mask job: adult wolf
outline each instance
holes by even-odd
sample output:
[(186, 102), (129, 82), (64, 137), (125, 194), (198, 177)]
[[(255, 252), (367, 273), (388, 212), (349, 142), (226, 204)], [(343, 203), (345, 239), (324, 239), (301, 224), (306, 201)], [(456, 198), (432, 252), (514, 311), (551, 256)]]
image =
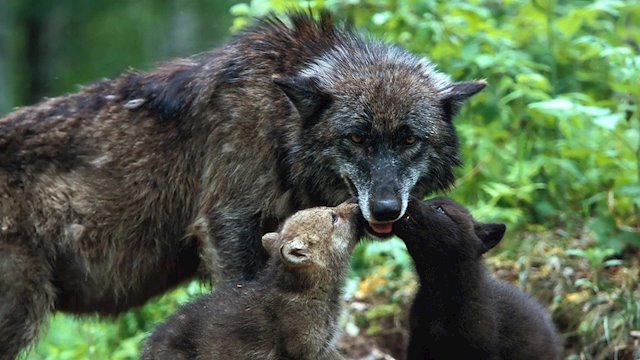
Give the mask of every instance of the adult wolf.
[(90, 86), (77, 93), (18, 110), (0, 121), (0, 359), (11, 358), (34, 338), (43, 319), (53, 310), (81, 313), (115, 314), (142, 303), (200, 272), (224, 280), (251, 279), (263, 267), (267, 256), (260, 244), (261, 236), (298, 209), (322, 205), (336, 205), (355, 194), (373, 235), (388, 236), (392, 222), (404, 213), (409, 193), (420, 196), (453, 183), (452, 167), (459, 164), (457, 138), (451, 121), (464, 100), (484, 88), (485, 82), (453, 82), (428, 62), (398, 48), (375, 41), (367, 41), (346, 27), (335, 25), (329, 14), (322, 14), (317, 21), (307, 14), (295, 13), (284, 22), (271, 15), (224, 46), (197, 57), (172, 61), (148, 73), (132, 72)]

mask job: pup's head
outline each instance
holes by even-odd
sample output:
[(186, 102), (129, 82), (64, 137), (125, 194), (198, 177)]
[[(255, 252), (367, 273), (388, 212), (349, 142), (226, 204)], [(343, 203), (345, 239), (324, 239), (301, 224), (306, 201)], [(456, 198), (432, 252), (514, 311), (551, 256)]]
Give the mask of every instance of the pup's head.
[(419, 255), (426, 259), (475, 259), (498, 244), (503, 237), (506, 228), (504, 224), (490, 223), (482, 223), (475, 220), (467, 209), (452, 200), (444, 198), (436, 198), (426, 201), (411, 197), (405, 216), (394, 224), (394, 232), (404, 241), (412, 255)]
[(263, 246), (269, 253), (272, 258), (279, 259), (287, 267), (299, 268), (321, 273), (325, 271), (335, 271), (347, 265), (352, 251), (360, 235), (359, 213), (358, 204), (351, 202), (346, 202), (333, 208), (329, 207), (318, 207), (299, 211), (287, 219), (279, 233), (274, 232), (265, 234), (262, 239)]
[[(392, 235), (392, 223), (400, 219), (405, 212), (410, 194), (421, 196), (435, 190), (448, 188), (454, 181), (452, 168), (460, 164), (457, 136), (453, 126), (453, 119), (465, 100), (483, 89), (487, 84), (483, 81), (453, 83), (446, 75), (437, 71), (432, 64), (405, 51), (382, 43), (370, 43), (357, 39), (351, 39), (317, 58), (297, 75), (275, 80), (297, 109), (302, 119), (305, 136), (301, 137), (300, 158), (306, 153), (314, 158), (305, 159), (310, 166), (320, 166), (340, 175), (357, 198), (363, 215), (368, 223), (367, 232), (375, 237), (384, 238)], [(317, 169), (314, 174), (321, 175), (323, 170)]]

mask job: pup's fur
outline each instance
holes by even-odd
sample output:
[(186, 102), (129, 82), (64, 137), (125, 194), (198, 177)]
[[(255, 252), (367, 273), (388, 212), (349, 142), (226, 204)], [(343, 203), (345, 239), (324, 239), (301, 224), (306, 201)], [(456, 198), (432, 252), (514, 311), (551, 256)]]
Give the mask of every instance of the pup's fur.
[(345, 204), (333, 208), (320, 207), (300, 211), (286, 221), (280, 233), (267, 233), (262, 239), (263, 245), (270, 253), (271, 259), (267, 268), (256, 280), (237, 285), (233, 284), (216, 289), (214, 293), (186, 306), (157, 328), (148, 340), (143, 359), (267, 359), (279, 360), (284, 359), (315, 360), (343, 358), (335, 349), (338, 330), (337, 320), (340, 313), (342, 288), (348, 268), (350, 255), (359, 235), (359, 212), (356, 204)]
[(560, 342), (553, 325), (540, 304), (511, 284), (492, 278), (485, 269), (481, 255), (496, 245), (503, 237), (506, 227), (502, 224), (485, 224), (475, 221), (465, 208), (449, 199), (437, 198), (426, 202), (412, 198), (405, 217), (394, 224), (395, 232), (406, 244), (420, 279), (420, 287), (410, 310), (410, 336), (407, 359), (413, 360), (464, 359), (512, 359), (551, 360), (561, 358)]
[(213, 274), (214, 279), (252, 279), (268, 259), (259, 242), (263, 233), (275, 230), (280, 222), (298, 209), (324, 205), (335, 205), (356, 194), (365, 217), (371, 223), (393, 221), (403, 213), (410, 193), (420, 196), (453, 183), (452, 167), (458, 165), (458, 144), (452, 121), (463, 101), (486, 86), (484, 82), (453, 83), (426, 61), (395, 47), (363, 39), (351, 31), (335, 25), (327, 13), (315, 22), (310, 15), (297, 14), (290, 16), (290, 27), (271, 16), (230, 41), (226, 46), (196, 57), (173, 61), (149, 73), (129, 72), (116, 79), (99, 82), (77, 93), (18, 110), (0, 120), (0, 328), (1, 359), (11, 359), (32, 340), (44, 318), (54, 310), (82, 313), (116, 314), (135, 306), (197, 274)]

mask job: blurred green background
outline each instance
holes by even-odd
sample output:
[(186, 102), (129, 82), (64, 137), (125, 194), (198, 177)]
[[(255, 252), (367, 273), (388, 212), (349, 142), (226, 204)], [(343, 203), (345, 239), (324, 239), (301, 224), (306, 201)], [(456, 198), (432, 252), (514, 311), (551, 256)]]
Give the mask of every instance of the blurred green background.
[[(251, 2), (210, 0), (109, 1), (105, 0), (4, 0), (0, 2), (0, 115), (51, 96), (77, 91), (81, 85), (112, 77), (130, 68), (149, 70), (166, 59), (188, 56), (218, 46), (234, 32), (250, 22), (250, 17), (294, 8), (334, 10), (338, 18), (353, 22), (361, 32), (398, 44), (419, 55), (428, 57), (456, 80), (486, 78), (491, 85), (466, 105), (456, 122), (463, 149), (464, 167), (457, 170), (457, 187), (448, 194), (470, 207), (479, 220), (505, 222), (510, 230), (500, 247), (490, 253), (487, 262), (497, 276), (509, 280), (539, 298), (548, 308), (564, 338), (567, 359), (632, 359), (640, 354), (640, 289), (638, 283), (640, 271), (640, 1), (526, 0), (341, 0), (309, 1), (255, 0)], [(358, 357), (349, 339), (366, 338), (376, 343), (378, 350), (398, 356), (397, 343), (407, 334), (404, 313), (415, 286), (411, 263), (400, 240), (365, 244), (356, 249), (346, 293), (348, 305), (342, 322), (346, 340), (340, 345), (349, 356)], [(106, 320), (56, 315), (40, 340), (23, 359), (133, 359), (138, 357), (140, 345), (151, 329), (183, 303), (211, 289), (195, 281), (122, 316)]]

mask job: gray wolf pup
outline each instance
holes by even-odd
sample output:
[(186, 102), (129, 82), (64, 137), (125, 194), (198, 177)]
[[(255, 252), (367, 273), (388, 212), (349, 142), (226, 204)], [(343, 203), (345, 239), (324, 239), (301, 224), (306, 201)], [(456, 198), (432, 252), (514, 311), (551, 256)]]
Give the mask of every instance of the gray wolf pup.
[(395, 233), (403, 239), (413, 259), (420, 282), (420, 286), (410, 310), (410, 335), (407, 360), (468, 359), (514, 359), (547, 360), (560, 359), (561, 351), (559, 338), (552, 323), (541, 305), (528, 295), (509, 283), (492, 278), (483, 265), (482, 254), (497, 245), (504, 235), (505, 228), (503, 224), (486, 224), (475, 221), (465, 208), (449, 199), (437, 198), (425, 202), (412, 198), (404, 218), (394, 224)]
[(300, 211), (286, 221), (280, 233), (267, 233), (261, 240), (271, 256), (266, 269), (254, 280), (237, 285), (229, 284), (216, 289), (213, 293), (185, 306), (154, 331), (148, 341), (142, 358), (146, 360), (161, 359), (274, 359), (296, 359), (303, 360), (342, 359), (336, 348), (338, 329), (337, 321), (341, 311), (341, 295), (351, 253), (359, 237), (361, 223), (357, 203), (344, 203), (335, 208), (319, 207)]
[(458, 143), (452, 120), (465, 100), (485, 87), (485, 82), (453, 82), (427, 61), (391, 45), (365, 40), (347, 27), (336, 25), (327, 13), (315, 21), (311, 15), (297, 13), (282, 21), (271, 15), (209, 53), (170, 62), (150, 72), (132, 72), (88, 86), (80, 92), (21, 109), (0, 120), (0, 347), (0, 359), (11, 359), (35, 337), (43, 320), (54, 310), (78, 313), (119, 314), (199, 274), (218, 280), (252, 280), (269, 258), (260, 245), (261, 236), (299, 209), (325, 205), (333, 207), (355, 194), (372, 235), (390, 236), (392, 223), (404, 213), (409, 193), (419, 196), (453, 184), (452, 168), (459, 164)]

